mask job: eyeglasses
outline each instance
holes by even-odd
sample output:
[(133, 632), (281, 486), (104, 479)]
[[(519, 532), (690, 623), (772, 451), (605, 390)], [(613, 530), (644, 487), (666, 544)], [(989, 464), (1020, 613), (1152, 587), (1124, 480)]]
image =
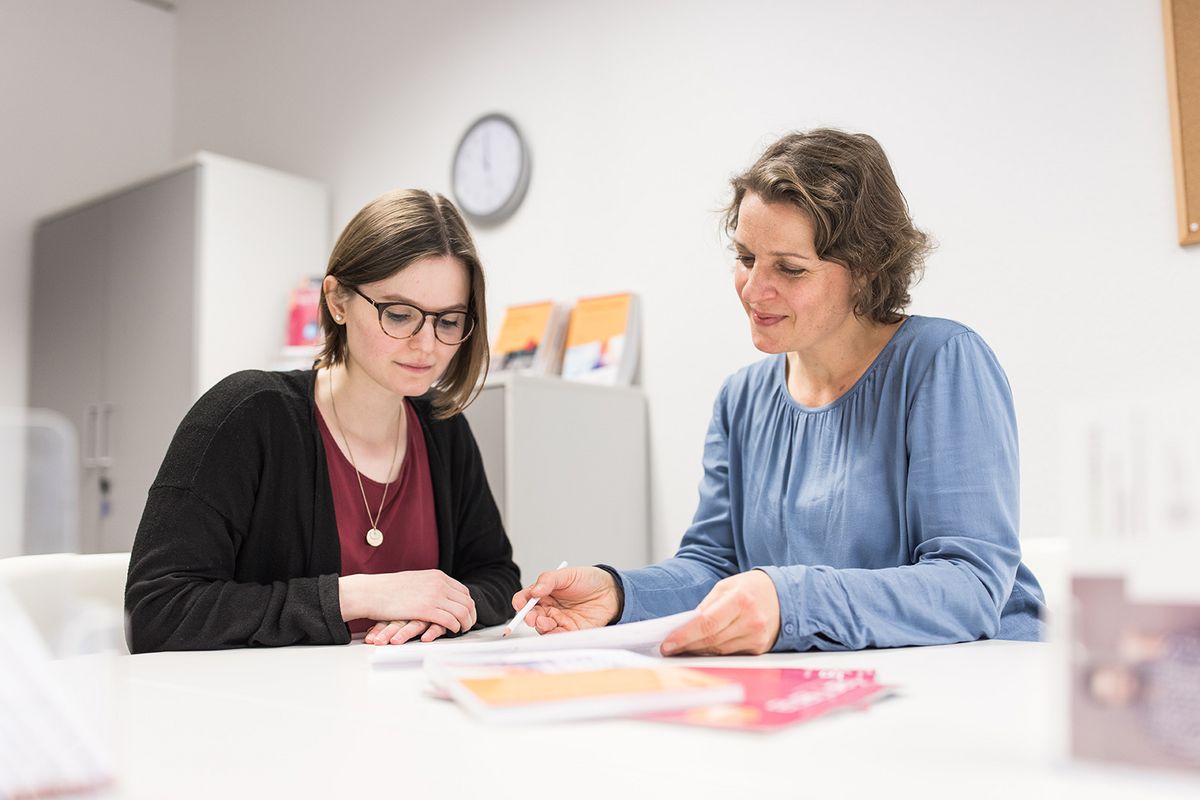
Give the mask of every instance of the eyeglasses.
[(467, 339), (474, 330), (475, 320), (472, 314), (466, 311), (430, 312), (408, 303), (396, 302), (377, 302), (366, 295), (357, 287), (351, 287), (354, 292), (374, 306), (378, 313), (381, 328), (385, 334), (392, 338), (403, 339), (409, 338), (419, 333), (427, 317), (432, 317), (434, 321), (433, 331), (437, 340), (446, 345), (458, 345)]

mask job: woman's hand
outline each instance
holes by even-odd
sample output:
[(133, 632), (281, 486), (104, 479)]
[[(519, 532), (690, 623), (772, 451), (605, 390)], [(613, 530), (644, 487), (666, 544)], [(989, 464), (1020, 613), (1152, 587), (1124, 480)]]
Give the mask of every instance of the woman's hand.
[(468, 590), (463, 584), (437, 569), (418, 571), (408, 571), (373, 575), (364, 573), (339, 577), (339, 593), (343, 620), (366, 619), (429, 623), (456, 633), (470, 629), (476, 623), (476, 606)]
[(698, 607), (699, 614), (686, 624), (671, 633), (661, 644), (662, 655), (696, 654), (701, 655), (758, 654), (769, 652), (778, 638), (780, 626), (780, 610), (778, 596), (772, 579), (762, 570), (751, 570), (719, 581)]
[(422, 642), (430, 642), (443, 635), (447, 632), (444, 627), (418, 620), (406, 621), (377, 622), (366, 634), (364, 638), (364, 643), (378, 645), (402, 644), (419, 635)]
[(541, 598), (525, 617), (524, 622), (539, 633), (544, 634), (606, 626), (616, 617), (619, 607), (618, 589), (612, 576), (604, 570), (594, 567), (568, 567), (542, 573), (531, 587), (519, 591), (512, 598), (513, 609), (520, 610), (532, 596)]

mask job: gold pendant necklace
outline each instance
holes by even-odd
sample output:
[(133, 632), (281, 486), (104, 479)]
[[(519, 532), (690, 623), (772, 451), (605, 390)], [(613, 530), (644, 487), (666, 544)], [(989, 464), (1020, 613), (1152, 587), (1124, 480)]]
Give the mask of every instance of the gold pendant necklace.
[[(367, 532), (365, 537), (368, 544), (373, 547), (378, 547), (383, 543), (384, 537), (379, 524), (391, 479), (385, 484), (378, 511), (373, 517), (365, 493), (365, 489), (343, 427), (338, 416), (333, 388), (333, 373), (329, 370), (329, 389), (331, 406), (346, 450), (356, 474), (368, 518), (371, 523), (371, 527)], [(394, 448), (393, 457), (387, 475), (390, 477), (398, 453), (399, 437), (398, 431)], [(402, 401), (401, 406), (401, 413), (405, 413)]]

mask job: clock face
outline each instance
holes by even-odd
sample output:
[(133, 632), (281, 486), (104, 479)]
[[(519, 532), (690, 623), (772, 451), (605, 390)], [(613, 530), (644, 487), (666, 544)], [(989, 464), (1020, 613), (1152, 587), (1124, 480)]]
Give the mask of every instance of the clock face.
[(468, 130), (459, 144), (452, 168), (452, 181), (454, 195), (463, 212), (474, 221), (488, 223), (501, 221), (511, 215), (520, 204), (528, 184), (530, 169), (529, 155), (519, 131), (512, 120), (501, 114), (489, 114), (476, 121)]

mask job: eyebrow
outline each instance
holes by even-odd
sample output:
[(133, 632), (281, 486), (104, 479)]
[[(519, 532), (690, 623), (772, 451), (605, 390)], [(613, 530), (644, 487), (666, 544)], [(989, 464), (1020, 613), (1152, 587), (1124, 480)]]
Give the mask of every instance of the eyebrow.
[[(817, 260), (812, 256), (806, 255), (799, 253), (787, 251), (769, 251), (766, 255), (777, 257), (792, 257), (803, 260)], [(737, 240), (733, 240), (734, 246), (739, 249), (750, 252), (749, 248)]]
[(401, 303), (413, 306), (431, 313), (442, 313), (454, 311), (469, 311), (468, 305), (462, 303), (449, 306), (438, 309), (429, 309), (409, 298), (399, 295), (383, 295), (377, 301), (381, 303)]

